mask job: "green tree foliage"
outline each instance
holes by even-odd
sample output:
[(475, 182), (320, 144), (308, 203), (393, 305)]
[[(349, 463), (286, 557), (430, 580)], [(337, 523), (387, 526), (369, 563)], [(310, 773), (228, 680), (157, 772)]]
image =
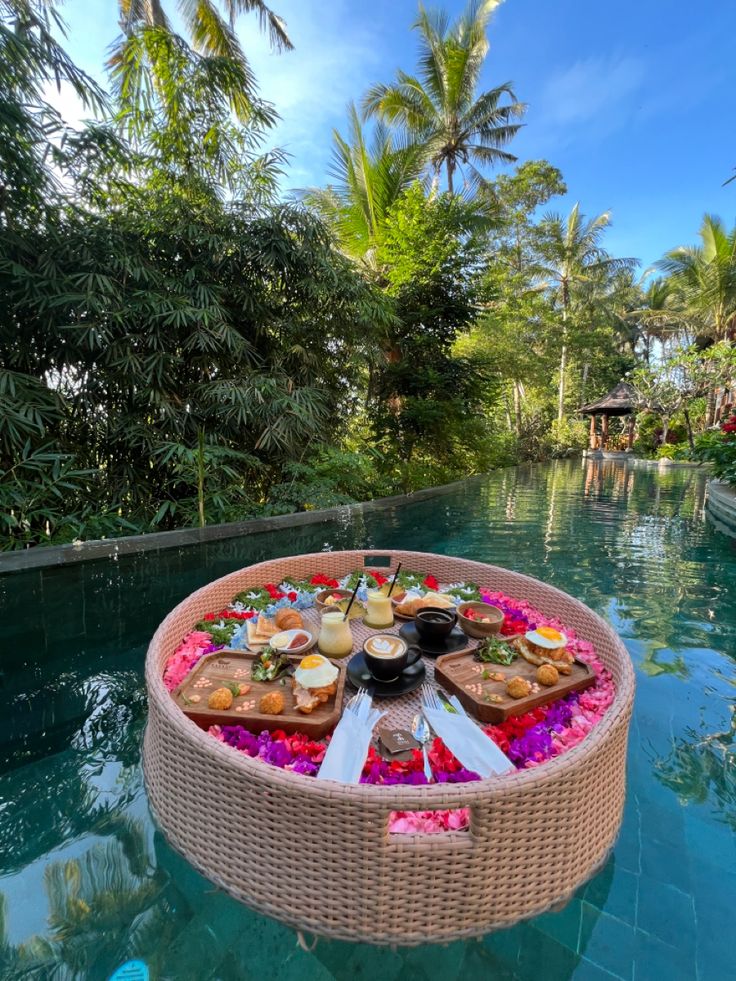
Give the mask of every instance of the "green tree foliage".
[(553, 197), (567, 192), (561, 173), (545, 161), (529, 161), (508, 174), (502, 175), (489, 185), (487, 196), (496, 213), (496, 220), (489, 239), (490, 257), (483, 280), (482, 309), (470, 337), (469, 350), (493, 357), (496, 369), (503, 380), (502, 396), (511, 430), (533, 456), (538, 452), (538, 436), (550, 424), (544, 409), (545, 396), (554, 367), (553, 347), (550, 343), (550, 331), (553, 318), (552, 306), (541, 281), (537, 246), (539, 231), (534, 219), (535, 212)]
[(685, 310), (693, 316), (707, 338), (717, 341), (728, 338), (732, 340), (736, 327), (736, 226), (729, 231), (719, 217), (705, 214), (700, 230), (701, 245), (686, 247), (682, 246), (668, 253), (660, 263), (661, 268), (670, 276), (671, 287)]
[(369, 389), (369, 409), (374, 437), (379, 448), (398, 457), (403, 486), (411, 486), (413, 469), (438, 472), (472, 472), (488, 441), (484, 437), (484, 410), (495, 395), (489, 363), (460, 356), (453, 349), (457, 337), (468, 328), (474, 317), (480, 242), (473, 232), (478, 219), (471, 207), (447, 195), (427, 197), (420, 184), (415, 184), (394, 207), (387, 221), (383, 241), (376, 254), (386, 282), (386, 292), (394, 301), (395, 321), (382, 340), (383, 360), (374, 370)]
[(612, 257), (602, 245), (602, 237), (611, 220), (608, 211), (588, 220), (581, 212), (577, 203), (567, 218), (553, 213), (546, 216), (541, 226), (539, 250), (543, 266), (543, 274), (548, 280), (553, 291), (559, 316), (560, 343), (557, 417), (561, 422), (566, 412), (566, 389), (571, 330), (587, 330), (586, 317), (590, 315), (591, 307), (602, 290), (606, 289), (610, 275), (617, 271), (632, 268), (637, 260)]
[(364, 110), (402, 128), (410, 138), (422, 145), (426, 159), (437, 176), (444, 168), (450, 195), (455, 191), (455, 172), (460, 171), (466, 188), (473, 189), (484, 183), (482, 168), (495, 164), (513, 162), (517, 159), (504, 148), (521, 128), (517, 121), (526, 109), (516, 99), (509, 82), (479, 93), (480, 76), (489, 48), (487, 29), (490, 16), (501, 0), (471, 0), (465, 12), (454, 24), (443, 10), (428, 11), (420, 3), (418, 19), (413, 26), (420, 36), (419, 66), (415, 76), (400, 70), (391, 85), (378, 84), (369, 89), (363, 100)]
[[(550, 200), (568, 190), (559, 171), (545, 160), (527, 162), (489, 182), (483, 169), (515, 159), (506, 150), (524, 111), (507, 84), (481, 92), (480, 77), (488, 51), (487, 25), (498, 0), (472, 3), (454, 24), (441, 12), (419, 11), (420, 62), (414, 76), (400, 70), (394, 84), (373, 86), (363, 101), (366, 120), (349, 104), (347, 134), (334, 133), (330, 184), (304, 192), (301, 205), (278, 203), (285, 154), (266, 143), (277, 110), (263, 101), (233, 25), (238, 14), (256, 12), (277, 49), (291, 46), (282, 21), (259, 0), (164, 3), (160, 0), (120, 0), (122, 36), (111, 61), (112, 100), (71, 62), (58, 40), (61, 28), (51, 0), (0, 0), (0, 490), (0, 546), (15, 547), (340, 504), (453, 479), (498, 465), (573, 451), (585, 442), (584, 425), (573, 413), (631, 371), (648, 411), (651, 450), (665, 428), (697, 454), (716, 390), (733, 382), (735, 233), (710, 216), (702, 224), (702, 247), (669, 252), (660, 279), (634, 276), (634, 260), (614, 258), (604, 246), (610, 215), (538, 215)], [(96, 120), (75, 131), (45, 102), (44, 91), (51, 82), (70, 83)], [(185, 23), (181, 36), (171, 27), (173, 9)], [(461, 171), (465, 194), (455, 194)]]
[(172, 71), (167, 55), (186, 49), (187, 54), (194, 54), (204, 73), (209, 75), (241, 123), (263, 118), (264, 108), (257, 98), (255, 78), (234, 29), (236, 18), (242, 13), (256, 12), (261, 29), (268, 33), (272, 46), (277, 50), (288, 50), (293, 47), (282, 19), (260, 0), (225, 0), (219, 5), (216, 0), (178, 0), (176, 7), (189, 37), (189, 43), (173, 31), (170, 16), (161, 0), (118, 0), (121, 36), (114, 46), (110, 62), (124, 119), (128, 122), (131, 133), (135, 133), (135, 113), (159, 98), (166, 104), (169, 115), (176, 113), (176, 100), (172, 98)]
[(307, 202), (317, 210), (333, 230), (343, 250), (369, 267), (375, 268), (375, 249), (381, 242), (390, 210), (421, 173), (424, 160), (423, 151), (417, 144), (399, 142), (383, 125), (376, 126), (371, 137), (366, 134), (354, 105), (348, 106), (349, 124), (348, 139), (343, 138), (336, 129), (333, 133), (333, 148), (330, 175), (335, 181), (323, 189), (313, 187), (303, 195)]
[[(228, 119), (226, 92), (197, 74), (200, 64), (180, 47), (176, 80), (187, 131), (203, 135), (184, 156), (167, 120), (157, 125), (162, 102), (145, 125), (138, 153), (83, 154), (97, 132), (86, 131), (53, 159), (74, 187), (67, 194), (48, 169), (48, 109), (39, 93), (46, 76), (67, 65), (62, 51), (44, 40), (45, 22), (38, 18), (14, 28), (3, 22), (2, 44), (26, 46), (37, 59), (17, 57), (6, 113), (24, 120), (28, 137), (24, 152), (32, 183), (12, 182), (13, 150), (3, 160), (3, 185), (9, 188), (1, 215), (0, 281), (6, 301), (0, 314), (0, 504), (7, 546), (240, 517), (261, 507), (271, 482), (280, 479), (282, 467), (350, 410), (364, 346), (390, 319), (386, 302), (335, 249), (323, 225), (301, 207), (268, 204), (268, 185), (256, 160), (240, 153), (249, 136)], [(212, 154), (207, 136), (233, 142)], [(96, 160), (99, 170), (92, 185), (86, 167)], [(110, 147), (127, 150), (110, 136)]]

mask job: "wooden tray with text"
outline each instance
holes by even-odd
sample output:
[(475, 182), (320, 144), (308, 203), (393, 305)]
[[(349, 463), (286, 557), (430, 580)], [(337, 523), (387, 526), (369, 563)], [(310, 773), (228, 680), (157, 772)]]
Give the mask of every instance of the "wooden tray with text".
[[(346, 672), (344, 663), (331, 662), (339, 669), (336, 694), (309, 713), (303, 713), (296, 708), (291, 686), (292, 678), (288, 674), (272, 682), (253, 681), (250, 670), (260, 654), (247, 651), (222, 650), (203, 658), (182, 683), (172, 692), (172, 696), (185, 714), (201, 728), (206, 729), (213, 725), (240, 725), (253, 732), (282, 730), (289, 734), (300, 732), (314, 739), (322, 738), (334, 728), (341, 715)], [(207, 704), (209, 696), (218, 687), (226, 687), (228, 683), (251, 686), (247, 694), (234, 696), (231, 708), (227, 710), (210, 709)], [(260, 697), (270, 691), (280, 691), (284, 698), (284, 711), (277, 715), (260, 713), (258, 707)], [(304, 655), (294, 655), (289, 658), (296, 668)]]
[[(571, 692), (583, 690), (594, 683), (595, 675), (589, 666), (579, 660), (573, 661), (571, 675), (560, 675), (559, 680), (554, 686), (546, 687), (535, 682), (536, 667), (519, 655), (509, 666), (476, 661), (474, 649), (443, 655), (437, 659), (435, 667), (435, 680), (437, 685), (456, 695), (466, 710), (482, 723), (497, 724), (512, 716), (521, 715), (539, 706), (556, 700)], [(525, 698), (515, 699), (506, 693), (506, 680), (519, 675), (529, 681), (538, 688)], [(499, 681), (483, 675), (484, 674), (503, 676)]]

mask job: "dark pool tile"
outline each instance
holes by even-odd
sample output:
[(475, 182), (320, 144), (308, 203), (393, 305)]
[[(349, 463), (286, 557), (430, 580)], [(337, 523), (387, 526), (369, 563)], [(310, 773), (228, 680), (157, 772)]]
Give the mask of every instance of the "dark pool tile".
[[(378, 948), (363, 944), (352, 944), (331, 941), (318, 943), (313, 955), (323, 969), (336, 978), (384, 978), (388, 981), (401, 978), (404, 965), (404, 958), (402, 952), (383, 947)], [(407, 973), (416, 975), (416, 971), (412, 967)], [(293, 974), (294, 981), (299, 981), (299, 974)], [(264, 957), (264, 967), (269, 963)], [(425, 958), (428, 952), (424, 950)]]
[(667, 807), (649, 800), (645, 797), (640, 798), (641, 816), (642, 824), (647, 830), (647, 834), (658, 841), (684, 852), (687, 848), (685, 826), (685, 808), (680, 805), (675, 794), (671, 793)]
[(585, 901), (582, 905), (581, 935), (579, 951), (587, 960), (619, 977), (629, 981), (633, 975), (634, 929), (628, 924), (614, 917), (600, 911)]
[(736, 874), (726, 871), (714, 863), (697, 861), (693, 867), (693, 888), (698, 916), (701, 912), (707, 912), (709, 916), (718, 915), (719, 911), (732, 910), (736, 896)]
[(723, 939), (731, 936), (733, 930), (715, 932), (706, 927), (699, 935), (695, 954), (698, 981), (730, 981), (736, 974), (734, 963), (734, 957), (733, 944)]
[[(436, 981), (441, 978), (445, 981), (465, 981), (472, 978), (487, 978), (496, 981), (516, 981), (517, 976), (515, 969), (506, 964), (504, 960), (496, 956), (483, 945), (473, 942), (462, 943), (463, 956), (450, 962), (444, 961), (433, 952), (425, 951), (424, 961), (426, 968), (423, 981)], [(405, 976), (403, 972), (397, 981), (404, 981)]]
[[(687, 850), (683, 847), (677, 848), (648, 836), (644, 836), (642, 842), (642, 872), (650, 878), (675, 887), (686, 893), (690, 891), (692, 882), (690, 862)], [(652, 835), (659, 829), (652, 828)]]
[(653, 935), (665, 943), (685, 951), (694, 951), (696, 935), (695, 910), (692, 896), (672, 886), (642, 874), (639, 885), (639, 901), (637, 923), (638, 928)]
[(41, 579), (43, 603), (43, 612), (50, 620), (62, 615), (72, 616), (76, 612), (83, 614), (85, 577), (83, 564), (61, 568), (57, 567), (41, 570)]
[(697, 976), (694, 950), (684, 950), (665, 943), (656, 937), (641, 930), (637, 930), (635, 952), (635, 978), (639, 981), (660, 981), (693, 981)]
[(571, 977), (571, 981), (619, 981), (618, 976), (613, 974), (590, 961), (585, 958), (581, 958)]
[(638, 899), (638, 874), (610, 862), (605, 869), (588, 884), (583, 897), (587, 903), (633, 926), (636, 922), (636, 914)]
[(614, 856), (617, 867), (624, 869), (637, 875), (641, 869), (641, 846), (638, 826), (624, 826), (614, 846)]
[(579, 960), (576, 954), (533, 926), (529, 926), (520, 950), (519, 960), (515, 973), (520, 981), (555, 981), (568, 981)]
[[(381, 965), (381, 977), (394, 977), (403, 981), (431, 981), (435, 978), (442, 978), (448, 981), (457, 981), (465, 976), (482, 976), (490, 974), (492, 969), (495, 980), (495, 960), (480, 944), (456, 942), (447, 945), (429, 948), (424, 946), (396, 951), (399, 959)], [(369, 953), (365, 957), (365, 971), (361, 970), (358, 975), (372, 974), (369, 958)], [(512, 981), (513, 973), (502, 968), (501, 977), (505, 980)], [(364, 950), (371, 951), (367, 946)], [(468, 962), (465, 968), (466, 957)]]
[(35, 570), (24, 573), (0, 575), (0, 609), (2, 613), (4, 623), (10, 623), (20, 619), (25, 619), (41, 609), (43, 597), (42, 581), (40, 571)]
[(695, 876), (701, 863), (716, 862), (719, 869), (736, 875), (736, 835), (731, 827), (715, 818), (702, 813), (702, 809), (691, 808), (685, 814), (685, 832), (688, 849), (698, 859), (692, 870)]
[(562, 911), (543, 914), (532, 921), (534, 927), (574, 952), (578, 949), (581, 919), (581, 903), (579, 899), (572, 899)]
[(47, 647), (47, 636), (43, 621), (32, 622), (20, 618), (3, 622), (2, 635), (0, 640), (2, 656), (0, 660), (0, 667), (9, 672), (19, 665), (32, 658), (40, 661), (45, 658)]
[(522, 944), (525, 942), (526, 935), (530, 928), (528, 924), (520, 924), (509, 929), (500, 930), (485, 936), (482, 942), (496, 958), (506, 965), (513, 966), (518, 963)]

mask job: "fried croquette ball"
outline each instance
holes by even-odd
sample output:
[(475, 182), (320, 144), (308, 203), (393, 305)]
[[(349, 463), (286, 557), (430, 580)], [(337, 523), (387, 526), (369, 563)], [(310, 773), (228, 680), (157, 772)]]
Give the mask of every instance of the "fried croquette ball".
[(538, 667), (536, 674), (536, 680), (542, 685), (549, 687), (555, 685), (559, 679), (559, 673), (556, 667), (550, 664), (543, 664)]
[(509, 696), (515, 699), (520, 699), (530, 694), (531, 690), (531, 683), (527, 680), (519, 676), (515, 676), (506, 683), (506, 689)]
[(233, 700), (233, 694), (228, 688), (222, 687), (213, 691), (208, 698), (208, 708), (218, 710), (227, 710), (231, 708)]
[(282, 713), (284, 709), (284, 697), (282, 693), (278, 691), (273, 691), (265, 694), (261, 697), (258, 704), (259, 712), (263, 714), (273, 715), (277, 715)]

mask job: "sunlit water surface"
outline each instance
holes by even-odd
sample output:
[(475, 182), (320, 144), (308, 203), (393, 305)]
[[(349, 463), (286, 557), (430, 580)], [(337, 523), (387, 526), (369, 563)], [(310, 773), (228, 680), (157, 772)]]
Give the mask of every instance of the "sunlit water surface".
[[(468, 482), (446, 496), (381, 512), (346, 514), (337, 522), (197, 546), (0, 577), (3, 630), (0, 699), (0, 978), (104, 979), (128, 957), (143, 957), (157, 979), (383, 979), (610, 979), (714, 981), (736, 977), (731, 940), (736, 893), (736, 781), (734, 777), (734, 658), (736, 647), (736, 543), (710, 528), (703, 516), (705, 476), (695, 471), (659, 472), (606, 463), (562, 462), (501, 472)], [(221, 575), (263, 558), (329, 547), (418, 548), (487, 561), (529, 573), (572, 593), (609, 619), (622, 636), (636, 666), (638, 685), (629, 756), (628, 796), (623, 827), (613, 855), (603, 871), (560, 913), (550, 914), (477, 942), (396, 951), (322, 940), (311, 954), (297, 948), (294, 933), (217, 892), (167, 845), (151, 820), (141, 776), (140, 745), (146, 714), (143, 667), (146, 644), (163, 615), (192, 590)], [(550, 813), (550, 835), (566, 834)]]

